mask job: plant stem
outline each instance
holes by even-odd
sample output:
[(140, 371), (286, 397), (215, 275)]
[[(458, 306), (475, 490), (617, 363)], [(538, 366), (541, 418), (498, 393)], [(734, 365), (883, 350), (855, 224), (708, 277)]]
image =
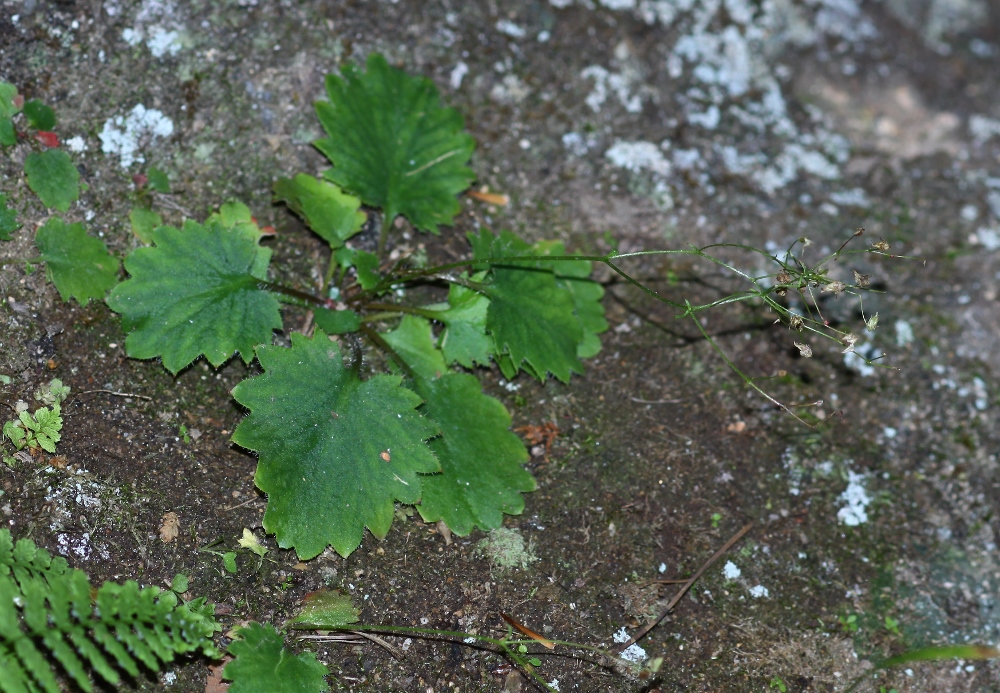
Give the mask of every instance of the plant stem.
[(438, 312), (411, 306), (396, 304), (376, 302), (364, 304), (365, 309), (389, 312), (392, 313), (406, 313), (416, 315), (434, 320), (440, 320), (440, 313)]
[(258, 288), (297, 300), (299, 305), (303, 304), (308, 305), (329, 308), (329, 302), (312, 294), (271, 282), (260, 279), (257, 283)]
[(324, 297), (329, 297), (330, 287), (332, 282), (334, 273), (337, 267), (335, 255), (337, 249), (331, 248), (330, 256), (327, 270), (325, 274), (322, 289), (322, 293)]
[(361, 324), (359, 330), (365, 337), (392, 358), (401, 368), (411, 379), (415, 379), (416, 375), (412, 369), (391, 345), (379, 334), (367, 324)]
[(745, 383), (774, 405), (788, 413), (801, 423), (811, 428), (815, 427), (808, 423), (796, 415), (785, 405), (779, 402), (754, 383), (752, 379), (745, 375), (738, 367), (722, 350), (715, 341), (705, 330), (693, 312), (690, 312), (689, 315), (703, 336), (726, 363)]
[(389, 232), (392, 227), (396, 217), (398, 214), (396, 210), (387, 205), (383, 210), (382, 225), (380, 228), (376, 254), (381, 262), (384, 255)]
[[(471, 638), (479, 642), (488, 644), (498, 648), (530, 676), (548, 691), (556, 691), (540, 677), (528, 660), (527, 655), (537, 656), (548, 655), (546, 651), (532, 652), (522, 655), (516, 651), (519, 646), (538, 645), (537, 641), (531, 639), (525, 640), (513, 640), (506, 638), (496, 638), (471, 633), (401, 626), (360, 626), (351, 624), (339, 627), (334, 630), (347, 631), (361, 631), (394, 635), (437, 636), (441, 638), (460, 638), (461, 644), (470, 645), (466, 641)], [(553, 644), (575, 649), (593, 652), (603, 657), (618, 660), (617, 655), (612, 651), (597, 647), (568, 641), (552, 640)]]

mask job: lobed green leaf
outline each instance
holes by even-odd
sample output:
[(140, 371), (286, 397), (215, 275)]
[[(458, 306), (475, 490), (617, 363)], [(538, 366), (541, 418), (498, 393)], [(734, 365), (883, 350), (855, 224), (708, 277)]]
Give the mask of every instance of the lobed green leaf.
[(238, 629), (239, 639), (233, 641), (227, 650), (235, 658), (227, 664), (223, 672), (223, 677), (233, 682), (229, 688), (229, 693), (318, 693), (327, 689), (324, 679), (328, 672), (327, 668), (317, 661), (313, 653), (294, 654), (285, 647), (282, 635), (270, 624), (251, 623), (247, 626)]
[(360, 202), (358, 198), (345, 194), (338, 186), (326, 181), (319, 180), (304, 174), (299, 174), (292, 178), (282, 178), (275, 182), (273, 188), (275, 201), (285, 202), (295, 213), (304, 218), (310, 228), (333, 248), (340, 248), (347, 239), (359, 232), (366, 219), (366, 215), (359, 210)]
[(424, 493), (418, 509), (424, 520), (431, 522), (443, 519), (456, 535), (466, 536), (476, 527), (486, 530), (494, 529), (502, 524), (503, 514), (519, 514), (524, 508), (523, 492), (535, 491), (536, 481), (522, 466), (528, 456), (523, 444), (509, 429), (512, 420), (501, 402), (482, 393), (478, 379), (468, 374), (448, 373), (441, 350), (434, 348), (430, 322), (425, 319), (409, 315), (403, 317), (398, 328), (383, 337), (410, 368), (415, 377), (415, 390), (425, 401), (420, 411), (440, 427), (442, 435), (427, 443), (441, 462), (442, 473), (422, 477)]
[(234, 222), (231, 209), (207, 220), (204, 226), (188, 220), (182, 230), (164, 225), (153, 232), (154, 246), (134, 250), (125, 260), (125, 267), (131, 277), (113, 290), (107, 301), (111, 309), (121, 314), (132, 330), (126, 339), (127, 353), (134, 358), (162, 357), (164, 366), (174, 374), (202, 355), (214, 366), (219, 366), (236, 353), (249, 363), (255, 345), (271, 341), (272, 330), (282, 328), (278, 300), (259, 284), (265, 278), (270, 251), (259, 246), (260, 229), (237, 214)]
[(383, 55), (371, 54), (367, 61), (367, 71), (362, 73), (354, 66), (344, 67), (341, 76), (327, 75), (326, 86), (329, 101), (316, 103), (317, 114), (328, 136), (314, 144), (335, 166), (324, 173), (324, 177), (359, 197), (365, 204), (381, 208), (384, 213), (383, 225), (390, 225), (397, 214), (402, 214), (418, 229), (437, 233), (439, 224), (449, 225), (460, 209), (456, 195), (466, 189), (474, 178), (473, 172), (465, 165), (474, 150), (474, 139), (463, 131), (463, 119), (456, 110), (441, 107), (438, 91), (429, 79), (411, 76), (388, 65)]
[(34, 152), (28, 155), (23, 166), (29, 187), (39, 198), (45, 206), (63, 212), (68, 211), (71, 204), (79, 198), (79, 172), (73, 164), (68, 153), (60, 149), (48, 149), (42, 152)]
[(58, 217), (52, 217), (37, 232), (35, 242), (46, 265), (46, 277), (53, 283), (64, 301), (74, 298), (82, 305), (86, 306), (90, 299), (102, 299), (108, 290), (117, 285), (120, 261), (109, 253), (103, 241), (88, 235), (82, 223), (67, 224)]
[(281, 548), (295, 548), (301, 559), (313, 558), (329, 545), (346, 557), (360, 544), (365, 526), (377, 537), (385, 536), (393, 519), (393, 500), (414, 504), (421, 496), (421, 475), (441, 469), (424, 441), (438, 433), (435, 425), (414, 411), (421, 402), (416, 394), (400, 385), (400, 377), (381, 375), (362, 381), (344, 366), (340, 350), (320, 328), (312, 339), (293, 332), (291, 348), (259, 346), (256, 354), (265, 373), (242, 382), (233, 391), (234, 398), (251, 412), (234, 431), (233, 442), (257, 453), (260, 458), (254, 481), (268, 496), (268, 507), (263, 519), (264, 529), (275, 534)]
[(54, 110), (36, 98), (23, 104), (23, 112), (30, 127), (43, 131), (52, 131), (56, 123), (56, 118)]
[[(456, 362), (466, 368), (472, 369), (476, 365), (487, 365), (493, 352), (493, 343), (486, 330), (489, 298), (483, 294), (458, 284), (452, 284), (449, 289), (448, 302), (445, 306), (429, 306), (428, 309), (435, 312), (434, 319), (443, 323), (446, 327), (439, 340), (445, 361), (450, 364)], [(484, 272), (472, 276), (473, 281), (482, 281)]]

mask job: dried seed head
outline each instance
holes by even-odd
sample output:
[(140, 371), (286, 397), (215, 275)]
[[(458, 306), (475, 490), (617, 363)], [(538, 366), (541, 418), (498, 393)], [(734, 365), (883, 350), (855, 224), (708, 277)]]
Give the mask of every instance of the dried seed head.
[(870, 283), (870, 275), (862, 275), (856, 270), (853, 271), (856, 285), (861, 288), (865, 288), (869, 287)]
[(781, 288), (777, 288), (775, 292), (779, 297), (783, 297), (787, 295), (787, 288), (783, 287), (779, 287)]
[(872, 244), (872, 248), (882, 252), (886, 252), (890, 249), (890, 245), (884, 239), (880, 239), (879, 241)]
[(798, 350), (801, 356), (805, 358), (810, 358), (813, 354), (812, 350), (810, 346), (806, 344), (795, 342), (793, 342), (794, 345)]
[(862, 227), (858, 227), (860, 228), (857, 228), (853, 235), (856, 237), (859, 236), (863, 235), (865, 233), (865, 229)]
[(845, 348), (842, 353), (850, 353), (854, 351), (855, 345), (859, 338), (853, 334), (849, 333), (840, 338), (841, 343), (845, 345)]
[(847, 287), (843, 282), (837, 281), (833, 281), (825, 285), (824, 285), (821, 291), (823, 293), (831, 293), (836, 296), (843, 292)]
[(801, 331), (803, 328), (804, 322), (802, 317), (797, 315), (792, 315), (789, 319), (789, 328)]
[(792, 277), (787, 271), (782, 271), (776, 275), (776, 280), (778, 284), (788, 284), (792, 281)]
[(869, 319), (866, 323), (867, 329), (874, 332), (878, 325), (879, 317), (878, 312), (874, 316)]

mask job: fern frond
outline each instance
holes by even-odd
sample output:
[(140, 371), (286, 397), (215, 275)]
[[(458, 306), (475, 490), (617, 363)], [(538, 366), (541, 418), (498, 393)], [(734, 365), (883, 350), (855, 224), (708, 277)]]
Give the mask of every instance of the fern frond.
[(91, 588), (85, 572), (71, 568), (63, 557), (53, 557), (26, 538), (14, 542), (9, 530), (0, 529), (0, 693), (57, 693), (61, 690), (51, 664), (54, 658), (64, 674), (86, 692), (94, 689), (88, 672), (94, 672), (112, 685), (119, 683), (121, 670), (134, 677), (140, 673), (140, 664), (153, 672), (182, 653), (199, 652), (209, 657), (219, 656), (211, 637), (220, 627), (214, 619), (214, 607), (201, 598), (185, 604), (172, 592), (153, 587), (140, 588), (134, 580), (120, 584), (105, 582), (92, 599)]

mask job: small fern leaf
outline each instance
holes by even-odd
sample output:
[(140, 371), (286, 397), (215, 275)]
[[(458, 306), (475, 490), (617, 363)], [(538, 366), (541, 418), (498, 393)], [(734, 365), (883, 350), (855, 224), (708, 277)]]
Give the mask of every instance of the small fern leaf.
[(86, 659), (89, 664), (104, 680), (113, 685), (117, 685), (120, 681), (120, 676), (117, 671), (104, 656), (101, 651), (88, 637), (83, 627), (77, 626), (69, 630), (68, 637), (79, 653)]
[(63, 557), (54, 558), (27, 539), (14, 544), (8, 530), (0, 529), (0, 693), (56, 692), (62, 689), (50, 665), (52, 658), (60, 664), (65, 679), (70, 679), (83, 691), (94, 690), (89, 674), (92, 670), (112, 685), (120, 683), (119, 668), (136, 678), (140, 673), (139, 662), (156, 672), (164, 662), (172, 661), (177, 654), (199, 650), (210, 657), (218, 655), (210, 636), (220, 627), (214, 620), (214, 608), (201, 601), (179, 605), (175, 594), (152, 587), (142, 589), (133, 580), (121, 585), (105, 583), (92, 600), (89, 582), (84, 572), (71, 568)]
[(4, 691), (4, 693), (28, 693), (29, 689), (27, 686), (29, 681), (28, 676), (14, 655), (0, 649), (0, 691)]
[(110, 654), (114, 657), (117, 665), (131, 676), (136, 678), (139, 674), (139, 670), (135, 661), (124, 647), (103, 623), (97, 623), (93, 629), (93, 635), (95, 640)]
[(82, 689), (88, 693), (93, 689), (84, 667), (84, 664), (65, 640), (59, 630), (49, 630), (44, 636), (42, 641), (69, 675)]
[(60, 693), (60, 689), (47, 661), (31, 640), (26, 637), (22, 637), (14, 643), (14, 652), (34, 678), (34, 683), (47, 693)]

